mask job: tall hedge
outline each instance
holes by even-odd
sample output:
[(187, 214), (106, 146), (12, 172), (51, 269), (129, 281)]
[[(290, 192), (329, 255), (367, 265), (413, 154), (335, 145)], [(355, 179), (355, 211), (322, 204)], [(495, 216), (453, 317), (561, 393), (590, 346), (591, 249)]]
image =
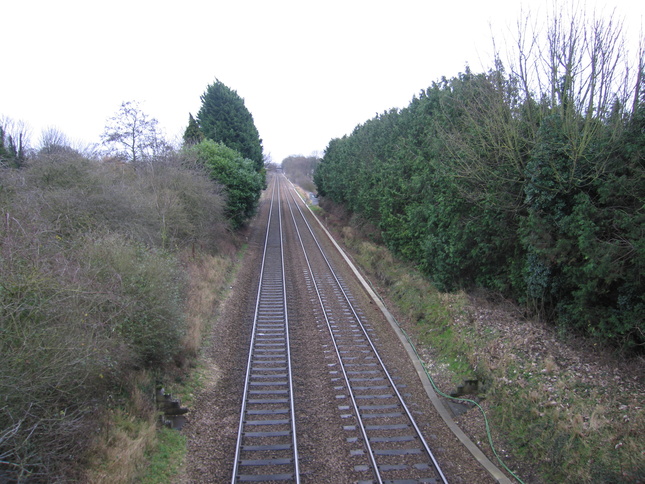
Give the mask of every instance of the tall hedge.
[(387, 245), (396, 253), (412, 261), (442, 289), (482, 286), (513, 298), (566, 330), (580, 332), (633, 348), (645, 345), (645, 283), (641, 275), (645, 268), (645, 161), (644, 98), (637, 99), (632, 110), (616, 104), (614, 112), (588, 111), (524, 94), (518, 87), (518, 80), (499, 65), (488, 73), (474, 74), (468, 70), (453, 79), (443, 79), (418, 95), (405, 109), (388, 111), (356, 127), (351, 135), (331, 140), (313, 177), (321, 194), (378, 224)]

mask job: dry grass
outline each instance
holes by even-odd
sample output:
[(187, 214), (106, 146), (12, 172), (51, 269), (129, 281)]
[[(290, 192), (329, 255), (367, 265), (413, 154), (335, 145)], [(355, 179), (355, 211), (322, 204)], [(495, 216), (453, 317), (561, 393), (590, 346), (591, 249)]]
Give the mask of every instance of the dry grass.
[[(152, 378), (148, 373), (141, 373), (131, 383), (128, 411), (120, 410), (113, 410), (105, 416), (104, 431), (93, 452), (96, 457), (91, 461), (87, 480), (93, 484), (126, 483), (136, 482), (141, 476), (142, 471), (147, 462), (146, 453), (157, 447), (158, 436), (155, 409), (150, 407), (150, 397), (141, 388), (151, 388)], [(233, 271), (234, 261), (229, 257), (201, 254), (195, 256), (184, 254), (184, 265), (188, 273), (188, 284), (185, 309), (187, 327), (183, 342), (185, 359), (184, 363), (190, 366), (199, 353), (204, 336), (214, 318), (216, 309)], [(195, 370), (193, 377), (184, 380), (186, 388), (175, 382), (173, 391), (183, 395), (188, 392), (195, 379), (200, 379), (199, 370)]]
[(200, 255), (189, 259), (186, 264), (189, 277), (189, 284), (186, 301), (186, 318), (187, 326), (183, 344), (186, 354), (195, 357), (200, 350), (205, 332), (213, 319), (216, 307), (221, 298), (222, 292), (225, 288), (227, 283), (232, 278), (233, 262), (230, 257), (226, 257), (211, 255)]
[(129, 397), (125, 406), (119, 406), (108, 409), (101, 417), (100, 433), (95, 440), (91, 450), (85, 479), (92, 484), (125, 483), (135, 482), (145, 464), (145, 455), (157, 442), (157, 418), (158, 414), (150, 395), (154, 386), (154, 379), (152, 374), (146, 371), (129, 374), (127, 393)]
[(91, 465), (91, 469), (87, 476), (87, 482), (94, 484), (103, 484), (130, 483), (135, 482), (141, 471), (142, 464), (145, 460), (145, 452), (153, 446), (156, 440), (157, 427), (154, 418), (142, 420), (121, 410), (116, 410), (106, 418), (105, 429), (103, 436), (97, 443), (93, 453), (97, 456)]

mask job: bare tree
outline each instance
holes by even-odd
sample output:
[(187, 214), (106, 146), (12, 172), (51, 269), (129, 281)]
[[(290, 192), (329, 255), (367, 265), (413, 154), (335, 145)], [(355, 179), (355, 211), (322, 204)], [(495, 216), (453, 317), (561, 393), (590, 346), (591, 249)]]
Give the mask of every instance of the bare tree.
[(494, 69), (483, 75), (466, 74), (467, 86), (461, 89), (459, 94), (449, 98), (447, 109), (458, 109), (462, 126), (448, 125), (448, 129), (439, 127), (455, 160), (451, 168), (457, 175), (474, 183), (464, 195), (470, 198), (488, 200), (486, 193), (491, 184), (507, 186), (518, 195), (509, 199), (510, 207), (523, 201), (523, 193), (515, 190), (522, 185), (527, 162), (539, 138), (538, 132), (545, 118), (554, 115), (559, 117), (568, 160), (566, 164), (549, 166), (564, 186), (583, 186), (590, 183), (607, 170), (610, 153), (604, 159), (592, 149), (600, 134), (616, 139), (625, 127), (624, 121), (638, 101), (638, 73), (642, 71), (644, 49), (640, 46), (638, 63), (630, 58), (621, 21), (614, 10), (605, 15), (587, 11), (578, 4), (572, 3), (569, 10), (554, 3), (547, 15), (546, 28), (531, 12), (523, 13), (517, 24), (517, 32), (513, 42), (506, 42), (513, 50), (504, 67), (500, 52), (496, 53)]
[(71, 144), (69, 138), (61, 131), (54, 127), (50, 127), (42, 131), (39, 143), (38, 153), (41, 155), (51, 155), (68, 152), (72, 150)]
[(101, 138), (103, 144), (109, 148), (112, 153), (134, 163), (148, 159), (158, 151), (161, 142), (158, 130), (158, 121), (143, 112), (138, 102), (130, 101), (122, 103), (120, 108), (116, 115), (109, 119)]
[[(540, 30), (529, 11), (518, 23), (516, 58), (509, 61), (512, 75), (519, 79), (525, 97), (541, 101), (548, 100), (542, 107), (558, 113), (562, 116), (566, 126), (577, 133), (573, 141), (577, 142), (579, 154), (585, 150), (599, 119), (605, 121), (619, 110), (630, 110), (629, 101), (637, 85), (638, 68), (633, 70), (626, 43), (623, 20), (613, 11), (608, 14), (594, 11), (588, 12), (577, 3), (571, 3), (569, 12), (554, 3), (546, 22), (546, 30)], [(578, 123), (581, 116), (584, 121), (581, 130)]]

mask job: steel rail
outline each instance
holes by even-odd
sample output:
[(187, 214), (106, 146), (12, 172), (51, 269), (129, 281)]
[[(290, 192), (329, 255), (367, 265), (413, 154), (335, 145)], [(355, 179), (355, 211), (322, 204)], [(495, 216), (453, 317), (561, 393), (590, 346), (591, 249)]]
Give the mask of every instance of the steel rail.
[[(435, 457), (397, 387), (367, 331), (350, 297), (336, 273), (308, 221), (301, 209), (296, 199), (303, 203), (299, 196), (294, 196), (292, 187), (289, 193), (293, 202), (306, 226), (326, 265), (345, 301), (362, 331), (364, 337), (370, 347), (398, 400), (400, 405), (414, 429), (441, 482), (448, 483)], [(299, 230), (296, 222), (291, 202), (289, 202), (289, 208), (307, 264), (318, 298), (342, 371), (355, 413), (371, 462), (375, 477), (379, 483), (384, 482), (363, 420), (362, 413), (357, 402), (351, 382), (346, 370), (327, 312), (315, 277)]]
[[(297, 224), (294, 213), (289, 203), (289, 208), (300, 245), (302, 249), (308, 270), (312, 277), (311, 278), (316, 294), (319, 303), (321, 308), (325, 307), (320, 290), (313, 271), (310, 260)], [(366, 431), (361, 419), (357, 401), (355, 397), (354, 392), (350, 391), (350, 396), (355, 413), (360, 424), (360, 429), (365, 443), (368, 449), (368, 452), (373, 470), (378, 468)], [(338, 360), (342, 361), (340, 351), (337, 342), (332, 335), (332, 341)], [(347, 385), (349, 389), (349, 378), (345, 366), (341, 365), (340, 367)], [(322, 313), (329, 329), (330, 323), (329, 318), (326, 311), (323, 310)], [(378, 473), (375, 473), (379, 484), (383, 482)]]
[[(262, 258), (246, 372), (231, 482), (250, 481), (258, 482), (286, 480), (300, 484), (300, 475), (295, 420), (295, 413), (285, 278), (282, 215), (280, 185), (276, 177), (273, 184)], [(289, 425), (289, 431), (248, 431), (246, 427), (261, 428), (283, 428)], [(292, 472), (264, 473), (264, 469), (282, 469), (286, 468)], [(277, 216), (277, 248), (275, 242), (276, 218)], [(274, 214), (274, 202), (277, 198), (277, 214)], [(266, 398), (251, 398), (260, 394)], [(290, 443), (285, 443), (285, 437), (289, 437)], [(273, 305), (279, 302), (280, 309)], [(242, 466), (247, 472), (241, 473)]]

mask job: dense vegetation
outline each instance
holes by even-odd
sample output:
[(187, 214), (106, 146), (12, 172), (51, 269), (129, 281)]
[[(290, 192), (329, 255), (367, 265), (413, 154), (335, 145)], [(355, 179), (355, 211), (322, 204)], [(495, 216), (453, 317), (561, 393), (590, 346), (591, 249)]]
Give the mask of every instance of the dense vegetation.
[(156, 383), (182, 378), (196, 356), (216, 298), (227, 279), (236, 242), (232, 233), (253, 215), (264, 184), (264, 168), (226, 145), (206, 138), (191, 115), (192, 135), (182, 148), (171, 147), (160, 134), (156, 120), (143, 113), (137, 103), (126, 102), (109, 122), (103, 136), (104, 156), (72, 148), (64, 135), (53, 130), (44, 133), (37, 151), (29, 149), (23, 126), (4, 120), (0, 124), (0, 380), (0, 482), (135, 482), (145, 452), (155, 445), (156, 410), (154, 400)]
[[(517, 60), (507, 70), (498, 57), (490, 71), (476, 74), (469, 69), (453, 78), (440, 80), (414, 98), (406, 109), (387, 111), (355, 128), (352, 134), (330, 142), (314, 176), (319, 192), (377, 225), (386, 244), (396, 253), (412, 261), (442, 289), (481, 286), (514, 298), (564, 329), (598, 337), (632, 348), (645, 345), (645, 282), (642, 276), (645, 265), (645, 85), (642, 54), (635, 69), (628, 65), (622, 74), (617, 67), (626, 59), (616, 21), (592, 22), (555, 16), (543, 39), (539, 33), (519, 32)], [(637, 80), (628, 75), (638, 71)]]
[(245, 158), (252, 160), (258, 172), (262, 171), (264, 164), (262, 141), (256, 128), (251, 114), (245, 106), (244, 101), (236, 92), (218, 80), (209, 86), (201, 97), (202, 105), (197, 115), (197, 122), (205, 138), (221, 143), (239, 152)]
[(226, 227), (220, 190), (202, 171), (186, 167), (179, 154), (144, 166), (94, 161), (63, 145), (58, 151), (50, 149), (34, 154), (22, 169), (0, 168), (0, 211), (3, 220), (0, 230), (0, 352), (2, 359), (0, 430), (0, 480), (32, 482), (81, 479), (78, 474), (87, 463), (111, 411), (124, 408), (144, 416), (153, 406), (154, 376), (160, 378), (188, 356), (186, 337), (188, 329), (184, 311), (188, 281), (179, 255), (197, 245), (211, 254), (218, 249), (216, 241)]
[(257, 172), (252, 161), (242, 157), (240, 153), (220, 143), (207, 139), (186, 149), (209, 171), (212, 178), (223, 184), (226, 188), (227, 196), (227, 205), (226, 212), (234, 228), (238, 228), (255, 213), (260, 194), (265, 186), (264, 173)]

